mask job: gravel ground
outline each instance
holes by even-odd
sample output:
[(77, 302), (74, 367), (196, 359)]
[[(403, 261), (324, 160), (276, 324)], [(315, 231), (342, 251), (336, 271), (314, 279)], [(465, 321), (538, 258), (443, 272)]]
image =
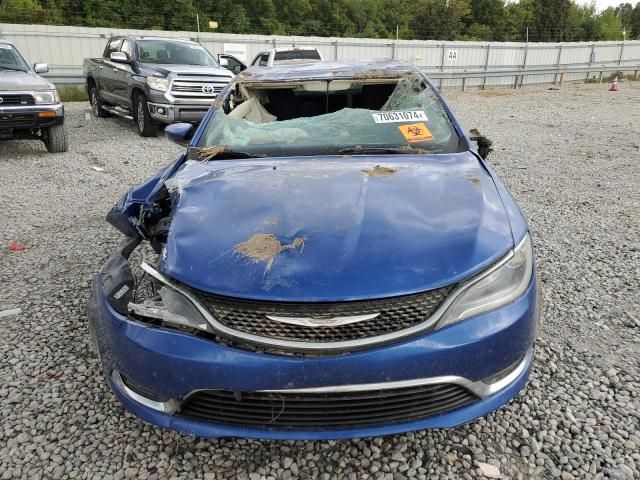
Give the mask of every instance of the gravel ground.
[[(21, 313), (0, 320), (0, 478), (146, 478), (333, 479), (476, 478), (581, 478), (640, 479), (640, 338), (639, 287), (640, 83), (624, 82), (617, 93), (609, 93), (605, 85), (566, 85), (560, 90), (535, 89), (518, 92), (446, 93), (466, 127), (479, 127), (497, 145), (491, 161), (528, 216), (534, 236), (544, 300), (537, 357), (528, 388), (506, 408), (457, 429), (425, 431), (382, 438), (335, 442), (288, 442), (233, 439), (206, 441), (151, 427), (124, 412), (105, 385), (96, 360), (88, 351), (85, 307), (90, 278), (114, 247), (119, 235), (102, 220), (109, 207), (127, 189), (176, 156), (180, 149), (163, 138), (141, 140), (130, 121), (92, 118), (87, 104), (67, 105), (71, 151), (53, 157), (37, 142), (0, 143), (0, 286), (0, 311), (20, 307)], [(9, 242), (24, 242), (25, 252), (9, 252)]]

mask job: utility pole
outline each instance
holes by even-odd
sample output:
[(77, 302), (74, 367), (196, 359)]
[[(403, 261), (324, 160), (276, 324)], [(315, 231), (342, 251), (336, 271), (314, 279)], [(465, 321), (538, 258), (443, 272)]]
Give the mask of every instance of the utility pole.
[(529, 28), (527, 25), (526, 30), (526, 43), (530, 42), (529, 41)]
[(399, 27), (400, 26), (396, 25), (396, 40), (400, 39), (399, 38)]
[(198, 41), (200, 38), (200, 31), (199, 18), (199, 14), (200, 13), (196, 12), (197, 29), (198, 35)]

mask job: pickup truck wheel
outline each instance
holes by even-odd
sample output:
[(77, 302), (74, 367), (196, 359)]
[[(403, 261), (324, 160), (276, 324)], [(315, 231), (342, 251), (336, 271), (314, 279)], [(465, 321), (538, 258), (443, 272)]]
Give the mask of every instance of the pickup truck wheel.
[(136, 97), (135, 118), (139, 133), (142, 137), (155, 137), (158, 133), (158, 125), (150, 116), (146, 98), (141, 94)]
[(97, 87), (93, 87), (90, 92), (90, 102), (94, 116), (101, 118), (109, 117), (110, 113), (103, 109), (103, 103), (100, 98)]
[(64, 124), (43, 129), (43, 140), (49, 153), (62, 153), (68, 151), (68, 140), (66, 128), (65, 128)]

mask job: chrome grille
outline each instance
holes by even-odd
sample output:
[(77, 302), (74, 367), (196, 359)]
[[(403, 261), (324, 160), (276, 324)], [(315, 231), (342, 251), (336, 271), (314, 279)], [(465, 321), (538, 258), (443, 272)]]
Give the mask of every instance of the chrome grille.
[(231, 79), (227, 76), (188, 74), (179, 74), (173, 81), (171, 87), (171, 94), (175, 97), (183, 98), (210, 99), (214, 99), (224, 88)]
[(35, 101), (33, 96), (29, 94), (18, 94), (0, 93), (0, 98), (2, 98), (2, 102), (0, 102), (0, 106), (13, 106), (30, 105), (34, 105)]
[[(267, 338), (301, 342), (314, 342), (331, 343), (365, 339), (396, 332), (415, 326), (427, 320), (443, 302), (455, 286), (450, 286), (434, 290), (412, 295), (373, 300), (329, 303), (309, 303), (263, 302), (207, 295), (201, 295), (202, 302), (217, 321), (234, 330)], [(267, 318), (267, 316), (296, 317), (319, 319), (374, 314), (379, 314), (370, 319), (342, 325), (310, 326), (293, 324)]]
[(449, 383), (434, 384), (382, 390), (310, 393), (282, 392), (236, 392), (219, 390), (199, 391), (189, 396), (181, 406), (180, 415), (216, 423), (255, 427), (294, 429), (310, 428), (328, 430), (359, 426), (361, 427), (412, 421), (442, 414), (470, 404), (478, 399), (473, 393), (460, 385)]

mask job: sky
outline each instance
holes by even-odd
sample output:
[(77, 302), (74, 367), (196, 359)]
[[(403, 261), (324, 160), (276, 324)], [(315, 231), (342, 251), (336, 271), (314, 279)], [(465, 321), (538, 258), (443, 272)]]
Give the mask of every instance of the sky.
[[(599, 12), (609, 7), (614, 7), (622, 3), (630, 3), (634, 6), (639, 0), (595, 0), (596, 8)], [(593, 0), (576, 0), (576, 3), (581, 4), (591, 4)]]

